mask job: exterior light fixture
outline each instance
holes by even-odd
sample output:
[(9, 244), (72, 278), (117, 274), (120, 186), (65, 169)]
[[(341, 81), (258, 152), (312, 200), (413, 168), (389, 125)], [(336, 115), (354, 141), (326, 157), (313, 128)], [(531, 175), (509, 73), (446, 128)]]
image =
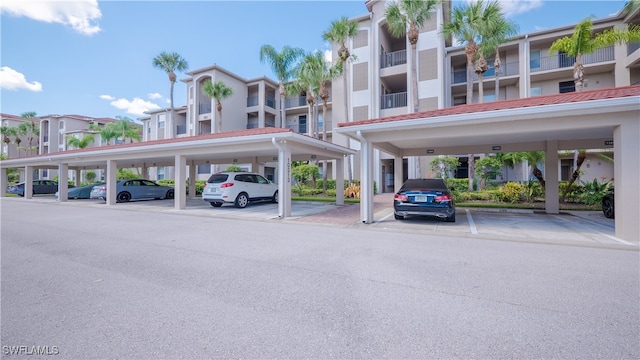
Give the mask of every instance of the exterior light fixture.
[(435, 150), (433, 149), (427, 149), (426, 152), (428, 154), (434, 154), (435, 152)]
[(501, 150), (501, 146), (494, 146), (493, 145), (492, 150), (497, 151)]

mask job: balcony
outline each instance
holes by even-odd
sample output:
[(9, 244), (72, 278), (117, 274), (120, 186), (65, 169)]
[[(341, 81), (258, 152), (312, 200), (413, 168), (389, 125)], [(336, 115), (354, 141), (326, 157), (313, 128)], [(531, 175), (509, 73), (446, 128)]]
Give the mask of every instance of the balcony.
[(209, 102), (205, 103), (199, 103), (198, 108), (198, 113), (199, 115), (204, 114), (211, 113), (212, 107), (211, 103)]
[[(530, 63), (531, 73), (537, 72), (553, 70), (571, 67), (573, 67), (575, 61), (575, 57), (571, 57), (565, 54), (561, 53), (553, 56), (542, 57), (538, 60), (531, 60)], [(614, 49), (612, 45), (608, 47), (602, 48), (590, 54), (586, 54), (582, 56), (582, 61), (583, 65), (599, 63), (614, 60)]]
[(631, 42), (633, 43), (629, 43), (627, 47), (627, 55), (630, 55), (640, 48), (640, 42)]
[(285, 108), (291, 108), (295, 107), (306, 106), (307, 104), (306, 100), (306, 96), (301, 96), (299, 97), (292, 97), (286, 98), (285, 103)]
[(406, 50), (401, 50), (399, 51), (391, 52), (380, 55), (380, 67), (383, 68), (390, 67), (407, 63), (407, 59)]
[[(500, 69), (500, 76), (511, 76), (518, 75), (519, 71), (519, 62), (509, 62), (502, 65)], [(466, 83), (466, 70), (452, 71), (452, 84), (457, 84)], [(495, 68), (492, 63), (489, 68), (483, 75), (483, 79), (495, 78)], [(478, 81), (478, 77), (474, 71), (473, 77), (473, 81)]]
[(249, 107), (258, 106), (259, 102), (259, 97), (257, 96), (251, 96), (247, 98), (247, 107)]
[(176, 135), (179, 135), (186, 134), (187, 127), (186, 124), (184, 125), (177, 125), (176, 128)]
[(402, 92), (400, 93), (396, 93), (384, 95), (381, 96), (381, 109), (386, 109), (402, 107), (407, 107), (407, 92)]
[(265, 104), (266, 106), (274, 109), (276, 108), (275, 105), (276, 102), (274, 97), (266, 96), (265, 97)]

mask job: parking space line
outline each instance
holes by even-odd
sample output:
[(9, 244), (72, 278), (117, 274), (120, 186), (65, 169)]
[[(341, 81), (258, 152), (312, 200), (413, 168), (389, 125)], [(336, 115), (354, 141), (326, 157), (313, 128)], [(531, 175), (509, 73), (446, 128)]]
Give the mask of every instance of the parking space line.
[(601, 235), (606, 236), (606, 237), (618, 242), (622, 243), (622, 244), (634, 246), (638, 246), (638, 244), (636, 244), (617, 238), (617, 237), (606, 234), (600, 233)]
[(465, 209), (465, 210), (469, 224), (470, 230), (472, 234), (476, 235), (478, 234), (476, 226), (469, 209)]

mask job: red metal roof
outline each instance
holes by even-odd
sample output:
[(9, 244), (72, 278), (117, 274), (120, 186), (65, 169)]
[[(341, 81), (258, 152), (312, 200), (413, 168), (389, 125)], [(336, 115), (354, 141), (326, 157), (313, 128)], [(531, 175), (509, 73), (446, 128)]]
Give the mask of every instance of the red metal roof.
[(374, 119), (371, 119), (337, 124), (338, 127), (343, 127), (381, 123), (396, 121), (429, 118), (453, 115), (475, 113), (490, 111), (514, 109), (557, 104), (578, 102), (635, 96), (640, 96), (640, 85), (595, 90), (551, 95), (482, 103), (462, 105), (446, 108), (422, 112), (405, 114)]

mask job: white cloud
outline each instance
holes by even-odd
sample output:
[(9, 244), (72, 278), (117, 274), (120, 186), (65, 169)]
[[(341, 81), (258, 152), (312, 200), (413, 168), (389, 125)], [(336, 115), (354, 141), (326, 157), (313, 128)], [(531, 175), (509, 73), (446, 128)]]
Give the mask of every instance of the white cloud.
[(506, 17), (512, 17), (521, 14), (526, 13), (543, 5), (541, 0), (500, 0), (501, 7)]
[(324, 53), (324, 58), (326, 62), (332, 63), (332, 50), (325, 50)]
[(7, 66), (0, 67), (0, 88), (11, 90), (26, 89), (32, 91), (38, 92), (42, 91), (42, 84), (36, 81), (28, 82), (23, 74)]
[(149, 95), (148, 93), (148, 98), (154, 100), (161, 99), (164, 97), (161, 94), (157, 93), (150, 93)]
[(72, 28), (76, 31), (84, 35), (93, 35), (102, 29), (95, 23), (102, 15), (97, 0), (79, 0), (69, 1), (47, 0), (2, 0), (0, 3), (0, 11), (8, 13), (15, 16), (22, 16), (48, 23), (58, 23)]
[(108, 95), (101, 95), (100, 98), (107, 100), (111, 100), (110, 104), (116, 108), (122, 110), (124, 110), (128, 113), (134, 115), (145, 115), (144, 113), (147, 111), (160, 109), (160, 106), (152, 102), (146, 101), (137, 97), (132, 100), (121, 98), (116, 100), (116, 99)]

